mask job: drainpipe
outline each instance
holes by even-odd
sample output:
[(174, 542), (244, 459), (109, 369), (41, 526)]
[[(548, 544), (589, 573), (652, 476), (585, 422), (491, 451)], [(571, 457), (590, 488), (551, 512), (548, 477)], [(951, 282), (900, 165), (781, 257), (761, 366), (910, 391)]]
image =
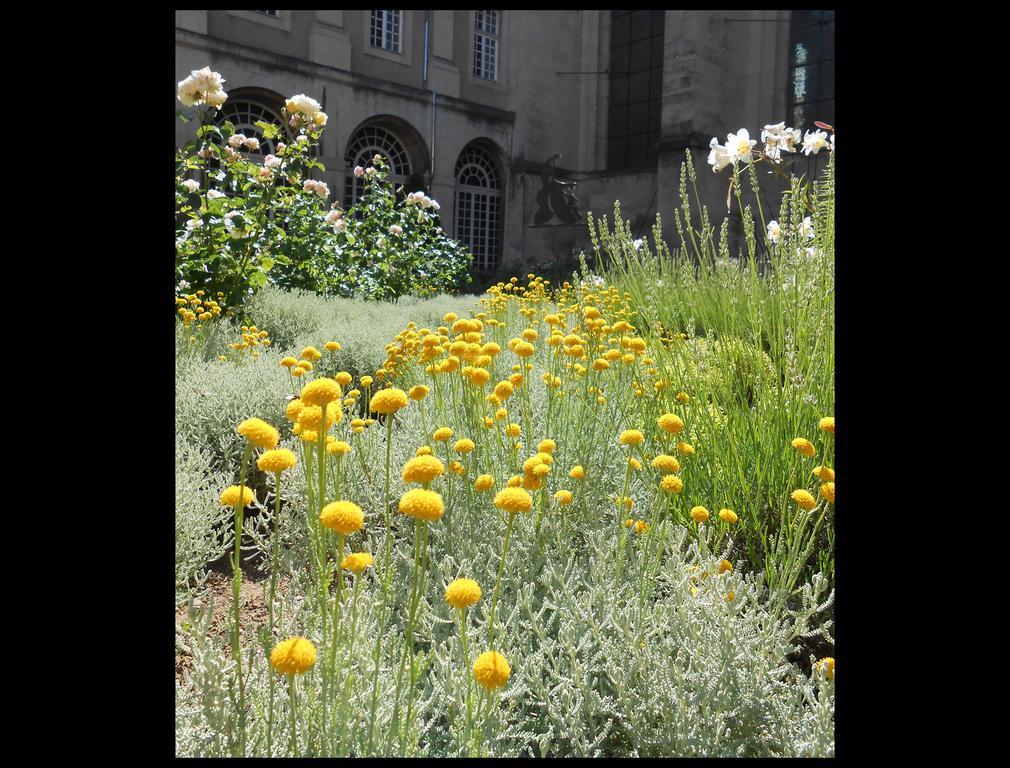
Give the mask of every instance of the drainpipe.
[[(429, 187), (428, 192), (430, 193), (434, 177), (435, 163), (436, 111), (437, 113), (436, 92), (431, 88), (431, 115), (430, 152), (429, 181)], [(425, 86), (428, 86), (429, 74), (429, 45), (430, 23), (430, 11), (425, 11), (424, 32), (424, 44), (423, 77)]]

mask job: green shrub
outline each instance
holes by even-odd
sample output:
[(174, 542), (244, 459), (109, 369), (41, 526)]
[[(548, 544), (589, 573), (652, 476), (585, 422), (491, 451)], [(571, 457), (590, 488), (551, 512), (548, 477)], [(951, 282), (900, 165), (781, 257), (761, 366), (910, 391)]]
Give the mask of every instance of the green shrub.
[(326, 171), (316, 154), (327, 118), (316, 101), (302, 94), (288, 99), (282, 109), (283, 127), (260, 121), (256, 125), (265, 140), (276, 141), (276, 155), (268, 154), (259, 165), (242, 151), (261, 151), (260, 139), (237, 133), (233, 124), (219, 119), (218, 111), (227, 98), (220, 75), (207, 69), (195, 72), (179, 84), (178, 98), (194, 111), (179, 116), (186, 122), (195, 117), (199, 123), (195, 138), (185, 143), (176, 154), (176, 280), (181, 289), (223, 291), (226, 305), (238, 306), (269, 281), (288, 289), (301, 288), (328, 295), (357, 296), (375, 300), (389, 300), (404, 295), (432, 296), (467, 281), (472, 257), (464, 246), (447, 236), (439, 224), (438, 203), (418, 190), (399, 198), (388, 179), (388, 163), (377, 153), (367, 169), (355, 168), (355, 175), (364, 178), (365, 191), (345, 215), (336, 201), (327, 209), (331, 192), (325, 183), (311, 178), (312, 171)]
[(286, 292), (273, 287), (256, 294), (247, 311), (258, 327), (268, 330), (273, 341), (272, 350), (283, 350), (296, 355), (307, 345), (320, 346), (328, 340), (338, 341), (342, 348), (333, 357), (328, 353), (320, 363), (347, 371), (354, 375), (373, 374), (386, 358), (385, 346), (411, 321), (417, 326), (436, 328), (443, 323), (442, 317), (449, 312), (463, 313), (470, 310), (478, 299), (473, 295), (454, 296), (441, 295), (426, 299), (406, 296), (394, 303), (378, 303), (357, 299), (317, 296), (304, 292)]

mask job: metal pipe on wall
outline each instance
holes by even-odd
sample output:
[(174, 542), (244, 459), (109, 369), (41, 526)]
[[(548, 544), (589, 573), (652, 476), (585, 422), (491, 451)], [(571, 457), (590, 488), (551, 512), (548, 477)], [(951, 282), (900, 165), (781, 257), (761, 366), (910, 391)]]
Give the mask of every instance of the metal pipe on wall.
[[(436, 97), (437, 95), (434, 89), (430, 89), (432, 94), (431, 107), (432, 111), (430, 141), (430, 157), (428, 193), (431, 194), (435, 170), (435, 153), (436, 119), (437, 106)], [(430, 23), (430, 11), (425, 11), (424, 30), (424, 44), (423, 75), (424, 83), (427, 87), (429, 78), (429, 45)]]

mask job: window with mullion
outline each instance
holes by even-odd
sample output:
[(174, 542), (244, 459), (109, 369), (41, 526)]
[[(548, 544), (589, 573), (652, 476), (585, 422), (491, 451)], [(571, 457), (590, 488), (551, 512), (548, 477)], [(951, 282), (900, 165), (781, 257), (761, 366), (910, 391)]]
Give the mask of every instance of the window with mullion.
[(814, 129), (814, 120), (832, 123), (834, 118), (834, 11), (796, 11), (792, 13), (790, 29), (790, 53), (787, 101), (790, 124), (802, 130)]
[(401, 29), (402, 11), (396, 10), (371, 10), (371, 31), (370, 38), (371, 46), (398, 53), (401, 51)]
[(498, 79), (497, 74), (499, 35), (499, 19), (497, 11), (474, 11), (474, 31), (473, 78), (494, 81)]
[(656, 162), (662, 98), (662, 71), (665, 30), (665, 13), (661, 11), (611, 11), (607, 167), (612, 170), (651, 166)]

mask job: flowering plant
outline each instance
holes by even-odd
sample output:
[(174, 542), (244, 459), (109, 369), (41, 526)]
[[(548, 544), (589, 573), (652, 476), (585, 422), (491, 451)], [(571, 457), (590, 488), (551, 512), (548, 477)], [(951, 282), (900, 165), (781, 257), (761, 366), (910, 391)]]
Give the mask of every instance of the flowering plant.
[[(428, 298), (470, 279), (467, 271), (472, 259), (464, 246), (447, 236), (439, 225), (439, 203), (420, 191), (411, 192), (404, 197), (397, 195), (388, 180), (389, 167), (382, 155), (375, 155), (367, 168), (355, 167), (354, 175), (364, 180), (365, 190), (356, 203), (345, 215), (335, 206), (324, 219), (333, 229), (332, 256), (307, 264), (317, 291), (344, 296), (361, 296), (369, 299), (392, 300), (409, 293)], [(396, 192), (404, 192), (402, 185)]]
[(438, 203), (417, 191), (400, 204), (386, 183), (388, 168), (380, 156), (360, 175), (365, 178), (366, 192), (346, 217), (336, 202), (327, 207), (331, 192), (325, 182), (311, 178), (312, 171), (326, 171), (317, 157), (319, 140), (328, 118), (317, 101), (301, 93), (287, 100), (281, 111), (286, 127), (260, 121), (256, 125), (264, 139), (276, 142), (276, 151), (257, 160), (261, 139), (237, 133), (234, 125), (217, 114), (227, 98), (220, 75), (205, 67), (179, 83), (178, 99), (195, 112), (180, 115), (183, 120), (198, 119), (196, 137), (179, 148), (176, 159), (176, 279), (197, 288), (223, 292), (232, 307), (271, 281), (285, 288), (301, 288), (324, 294), (357, 295), (374, 299), (393, 299), (410, 292), (427, 297), (454, 286), (464, 276), (471, 257), (461, 245), (447, 237), (437, 223)]

